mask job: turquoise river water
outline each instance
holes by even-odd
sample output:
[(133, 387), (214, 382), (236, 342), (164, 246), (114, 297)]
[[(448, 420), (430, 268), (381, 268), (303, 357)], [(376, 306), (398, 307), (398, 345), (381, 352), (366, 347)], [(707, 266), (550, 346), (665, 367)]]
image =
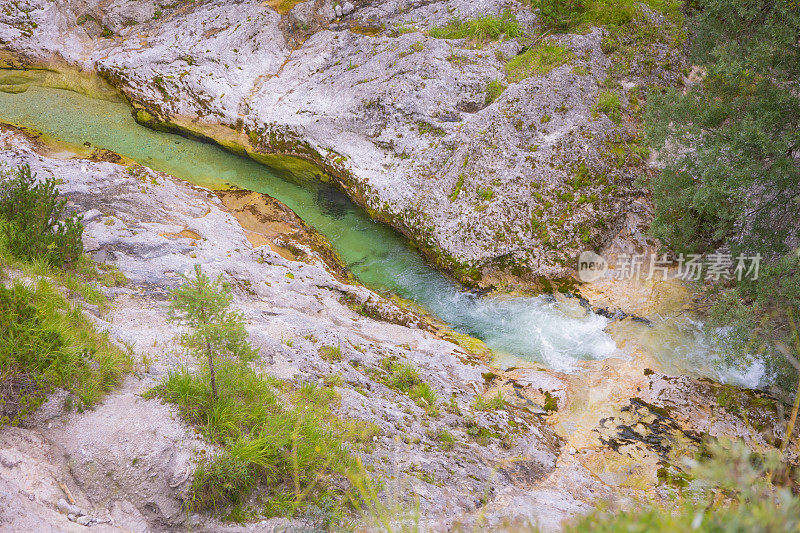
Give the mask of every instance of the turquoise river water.
[[(551, 297), (482, 296), (461, 287), (425, 263), (405, 238), (387, 226), (372, 221), (365, 212), (336, 189), (317, 180), (275, 172), (251, 159), (228, 152), (215, 145), (145, 128), (134, 121), (127, 103), (119, 100), (94, 98), (74, 92), (32, 85), (22, 92), (12, 93), (0, 92), (0, 121), (35, 129), (55, 139), (74, 144), (86, 143), (116, 152), (150, 168), (168, 173), (200, 186), (217, 187), (228, 184), (270, 195), (284, 203), (328, 239), (357, 278), (365, 285), (393, 292), (422, 306), (457, 330), (481, 339), (501, 356), (538, 362), (555, 369), (568, 370), (580, 360), (605, 358), (619, 352), (616, 343), (605, 330), (609, 320), (596, 314), (566, 309)], [(667, 361), (682, 361), (674, 370), (707, 374), (708, 348), (694, 336), (682, 334), (653, 348)], [(652, 343), (655, 331), (637, 333), (645, 343)]]

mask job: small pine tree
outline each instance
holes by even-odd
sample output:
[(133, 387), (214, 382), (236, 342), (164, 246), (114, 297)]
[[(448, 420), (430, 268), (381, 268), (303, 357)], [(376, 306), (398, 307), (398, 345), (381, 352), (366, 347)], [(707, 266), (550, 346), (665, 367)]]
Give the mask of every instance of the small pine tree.
[(223, 282), (221, 274), (214, 280), (202, 272), (201, 265), (195, 265), (193, 277), (181, 274), (184, 283), (173, 291), (169, 314), (169, 320), (187, 325), (191, 331), (181, 337), (181, 342), (188, 350), (198, 356), (207, 358), (209, 368), (213, 398), (217, 399), (217, 391), (214, 364), (215, 356), (236, 357), (244, 361), (252, 359), (255, 353), (248, 342), (242, 314), (228, 310), (232, 299), (229, 286)]
[(81, 236), (83, 229), (80, 216), (63, 217), (67, 200), (57, 198), (59, 194), (55, 179), (51, 177), (39, 182), (27, 164), (20, 166), (12, 172), (0, 172), (0, 231), (10, 252), (16, 257), (27, 260), (40, 258), (53, 266), (60, 266), (71, 263), (77, 259), (83, 251)]

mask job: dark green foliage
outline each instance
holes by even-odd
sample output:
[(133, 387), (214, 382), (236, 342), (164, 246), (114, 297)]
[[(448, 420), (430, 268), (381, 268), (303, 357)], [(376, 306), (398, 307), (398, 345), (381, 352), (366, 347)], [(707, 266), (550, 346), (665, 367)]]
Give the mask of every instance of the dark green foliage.
[(756, 354), (766, 363), (768, 372), (775, 386), (774, 393), (783, 394), (786, 400), (790, 400), (798, 383), (798, 369), (793, 362), (800, 357), (800, 340), (797, 336), (800, 323), (800, 256), (788, 255), (762, 267), (758, 280), (745, 279), (734, 287), (726, 290), (717, 290), (716, 300), (710, 312), (710, 317), (714, 323), (728, 326), (726, 334), (721, 340), (731, 363), (743, 360), (748, 363), (750, 354)]
[(694, 24), (693, 60), (707, 70), (701, 81), (685, 92), (675, 89), (649, 96), (645, 116), (647, 141), (661, 151), (666, 168), (651, 180), (656, 215), (651, 231), (668, 246), (677, 252), (706, 252), (727, 244), (735, 254), (762, 254), (768, 262), (757, 281), (747, 280), (731, 290), (730, 285), (712, 287), (717, 302), (710, 313), (718, 324), (731, 326), (732, 334), (724, 339), (733, 358), (754, 354), (764, 355), (781, 389), (792, 393), (796, 371), (786, 356), (794, 351), (790, 315), (800, 316), (800, 273), (792, 249), (800, 237), (800, 5), (792, 0), (700, 0)]
[(787, 236), (798, 237), (797, 215), (800, 192), (800, 167), (796, 159), (800, 144), (800, 9), (794, 0), (736, 0), (703, 0), (695, 26), (694, 58), (708, 69), (704, 80), (684, 94), (679, 90), (670, 90), (649, 99), (646, 112), (647, 138), (654, 148), (662, 149), (667, 139), (691, 150), (667, 157), (667, 167), (653, 183), (656, 214), (653, 232), (678, 251), (702, 251), (733, 237), (731, 243), (749, 253), (760, 252), (775, 255), (786, 251)]
[(60, 266), (74, 262), (81, 254), (83, 250), (81, 236), (83, 229), (80, 217), (75, 216), (63, 219), (66, 201), (58, 198), (59, 192), (54, 178), (50, 177), (38, 182), (27, 165), (22, 165), (13, 171), (0, 174), (0, 231), (8, 249), (15, 257), (26, 260), (43, 260), (53, 266)]
[(0, 284), (0, 368), (2, 368), (0, 395), (2, 406), (0, 422), (16, 424), (37, 407), (45, 398), (57, 381), (68, 372), (67, 355), (64, 351), (64, 339), (57, 330), (44, 326), (37, 316), (37, 310), (30, 304), (31, 296), (21, 285), (9, 290)]
[(228, 450), (224, 450), (220, 455), (211, 460), (205, 460), (200, 463), (195, 471), (191, 488), (190, 505), (194, 510), (207, 509), (220, 509), (232, 504), (238, 504), (256, 487), (258, 480), (257, 469), (246, 460), (239, 457)]
[(130, 358), (121, 353), (108, 339), (106, 335), (97, 333), (78, 307), (74, 307), (67, 303), (57, 290), (45, 282), (41, 282), (35, 290), (16, 283), (10, 289), (0, 284), (0, 426), (7, 423), (17, 424), (37, 408), (55, 387), (67, 388), (77, 396), (79, 408), (90, 406), (118, 383), (122, 376), (131, 366)]

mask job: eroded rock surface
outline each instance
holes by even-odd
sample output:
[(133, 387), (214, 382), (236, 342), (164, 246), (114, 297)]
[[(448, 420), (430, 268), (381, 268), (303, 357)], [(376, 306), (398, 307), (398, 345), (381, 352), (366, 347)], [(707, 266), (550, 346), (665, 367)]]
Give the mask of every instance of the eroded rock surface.
[[(256, 0), (176, 2), (165, 8), (153, 1), (29, 0), (2, 3), (10, 8), (0, 13), (0, 43), (10, 64), (70, 64), (87, 71), (98, 71), (127, 96), (138, 110), (139, 121), (192, 132), (256, 153), (294, 155), (310, 160), (333, 176), (354, 200), (413, 239), (434, 263), (465, 281), (487, 284), (503, 281), (524, 286), (535, 283), (538, 276), (568, 277), (579, 250), (604, 247), (624, 228), (629, 205), (638, 197), (632, 178), (643, 171), (634, 119), (643, 89), (652, 84), (678, 84), (683, 61), (678, 30), (663, 16), (641, 5), (629, 43), (619, 46), (597, 27), (584, 35), (552, 35), (545, 43), (563, 47), (567, 63), (520, 80), (506, 73), (506, 62), (538, 43), (517, 38), (476, 45), (465, 39), (436, 39), (426, 32), (451, 20), (512, 12), (530, 36), (536, 29), (536, 13), (517, 0), (365, 1), (341, 4), (327, 0), (275, 4)], [(623, 107), (617, 119), (597, 110), (595, 103), (601, 93), (616, 93)], [(508, 87), (492, 102), (487, 96), (487, 85), (494, 80)], [(278, 13), (271, 5), (292, 6), (288, 12)]]

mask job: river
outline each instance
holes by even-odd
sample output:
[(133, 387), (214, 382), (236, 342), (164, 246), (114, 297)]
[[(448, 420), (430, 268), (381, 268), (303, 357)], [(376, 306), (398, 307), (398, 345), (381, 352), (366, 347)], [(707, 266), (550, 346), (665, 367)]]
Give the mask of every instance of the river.
[[(110, 150), (151, 168), (208, 188), (237, 187), (268, 194), (282, 202), (327, 238), (356, 277), (366, 286), (395, 293), (422, 306), (460, 332), (479, 338), (504, 359), (515, 358), (541, 363), (556, 370), (572, 370), (580, 360), (602, 359), (622, 352), (607, 331), (608, 319), (574, 307), (565, 307), (551, 296), (480, 295), (457, 284), (427, 264), (405, 238), (390, 228), (370, 219), (366, 213), (335, 188), (309, 176), (276, 172), (249, 158), (231, 153), (215, 145), (143, 127), (133, 120), (128, 104), (119, 98), (98, 98), (71, 91), (32, 84), (24, 77), (13, 79), (15, 91), (0, 93), (0, 120), (39, 131), (54, 139), (74, 145), (90, 145)], [(671, 324), (669, 330), (635, 326), (634, 336), (651, 347), (657, 358), (674, 372), (688, 372), (754, 385), (736, 373), (728, 378), (709, 364), (711, 350), (706, 339)], [(659, 331), (669, 339), (655, 339)]]

